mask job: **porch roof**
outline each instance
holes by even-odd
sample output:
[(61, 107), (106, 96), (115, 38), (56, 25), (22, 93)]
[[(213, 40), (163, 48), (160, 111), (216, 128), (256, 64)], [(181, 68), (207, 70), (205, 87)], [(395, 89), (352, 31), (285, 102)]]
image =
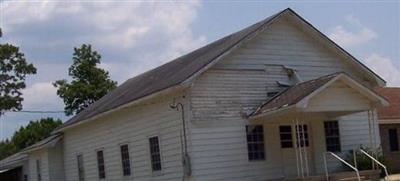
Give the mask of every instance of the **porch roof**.
[(14, 154), (8, 157), (3, 159), (4, 160), (0, 160), (0, 173), (10, 170), (23, 165), (24, 162), (28, 160), (28, 156), (19, 152), (19, 153)]
[(302, 109), (306, 108), (310, 99), (327, 88), (327, 87), (335, 82), (340, 80), (347, 85), (358, 92), (360, 94), (367, 98), (377, 106), (387, 106), (388, 102), (382, 97), (375, 93), (375, 92), (364, 86), (348, 76), (346, 73), (340, 72), (327, 75), (311, 80), (303, 82), (288, 88), (278, 94), (257, 108), (254, 112), (249, 115), (250, 118), (260, 116), (260, 115), (290, 108), (297, 108)]
[(62, 139), (62, 135), (60, 134), (54, 134), (26, 148), (21, 151), (21, 153), (26, 153), (34, 151), (40, 149), (50, 147), (52, 147)]

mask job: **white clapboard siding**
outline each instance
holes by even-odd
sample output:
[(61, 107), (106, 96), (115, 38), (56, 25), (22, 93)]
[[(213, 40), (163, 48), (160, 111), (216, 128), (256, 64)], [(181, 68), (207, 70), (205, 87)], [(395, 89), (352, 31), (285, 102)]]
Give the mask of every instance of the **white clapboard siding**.
[(312, 98), (309, 102), (306, 110), (312, 112), (335, 111), (350, 111), (367, 110), (371, 105), (368, 99), (360, 94), (360, 93), (354, 90), (348, 86), (341, 82), (336, 82), (331, 85), (317, 95)]
[(30, 154), (29, 155), (29, 167), (30, 177), (31, 181), (38, 181), (37, 166), (36, 161), (39, 160), (40, 160), (40, 167), (41, 180), (44, 181), (50, 181), (49, 165), (48, 154), (47, 150), (45, 149), (42, 149), (35, 151)]
[[(76, 155), (83, 154), (85, 174), (86, 180), (98, 180), (98, 173), (96, 153), (97, 150), (103, 150), (105, 162), (106, 180), (174, 180), (181, 180), (182, 176), (181, 149), (180, 137), (181, 123), (181, 113), (173, 110), (168, 106), (172, 101), (172, 99), (167, 101), (160, 100), (156, 103), (128, 108), (116, 112), (97, 120), (66, 131), (64, 135), (64, 156), (66, 181), (73, 181), (78, 179)], [(162, 161), (162, 172), (158, 174), (153, 174), (151, 170), (148, 138), (155, 135), (159, 136)], [(120, 150), (121, 144), (128, 144), (130, 154), (132, 174), (130, 177), (123, 177)]]
[(59, 142), (53, 147), (47, 148), (49, 165), (49, 177), (51, 181), (55, 180), (60, 181), (64, 181), (64, 172), (63, 153), (63, 149), (62, 144), (63, 143)]
[[(249, 162), (247, 156), (247, 147), (245, 133), (245, 125), (249, 123), (244, 116), (252, 110), (268, 99), (267, 92), (280, 90), (275, 81), (289, 81), (282, 65), (295, 68), (304, 82), (321, 76), (337, 72), (345, 72), (359, 81), (364, 81), (365, 78), (361, 76), (360, 72), (341, 59), (344, 58), (329, 50), (305, 33), (289, 22), (283, 20), (275, 23), (254, 39), (246, 43), (219, 62), (196, 79), (190, 95), (192, 116), (190, 125), (191, 139), (191, 152), (193, 167), (193, 175), (198, 180), (262, 180), (283, 177), (283, 170), (280, 161), (275, 158), (273, 152), (279, 150), (279, 146), (276, 148), (266, 146), (267, 157), (266, 161), (254, 162)], [(343, 117), (340, 122), (342, 148), (347, 150), (368, 142), (368, 131), (365, 114)], [(277, 130), (268, 130), (268, 125), (265, 130), (266, 135)], [(318, 151), (322, 153), (325, 149), (323, 145)], [(337, 168), (340, 164), (330, 163)], [(315, 160), (321, 160), (321, 157), (314, 157)], [(322, 166), (316, 161), (316, 167)], [(369, 82), (362, 82), (368, 86)]]

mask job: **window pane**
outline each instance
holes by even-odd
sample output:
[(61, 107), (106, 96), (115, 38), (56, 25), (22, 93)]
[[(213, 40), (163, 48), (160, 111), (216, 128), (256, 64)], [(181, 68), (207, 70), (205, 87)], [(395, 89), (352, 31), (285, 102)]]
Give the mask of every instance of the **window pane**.
[(325, 137), (326, 145), (326, 149), (327, 151), (336, 152), (340, 152), (341, 150), (340, 142), (339, 127), (338, 121), (328, 121), (324, 122)]
[(389, 134), (389, 137), (390, 151), (399, 151), (399, 147), (398, 136), (397, 129), (390, 129), (388, 130)]
[(128, 176), (131, 175), (130, 159), (129, 154), (129, 149), (128, 145), (122, 145), (120, 148), (121, 152), (121, 156), (122, 166), (123, 174), (124, 176)]
[(105, 169), (104, 158), (103, 151), (98, 151), (97, 154), (98, 170), (98, 174), (100, 179), (104, 179), (106, 177), (105, 173)]
[(248, 159), (251, 160), (265, 160), (265, 154), (264, 141), (263, 126), (261, 125), (257, 125), (255, 126), (246, 126), (247, 141), (248, 155)]
[(152, 170), (154, 171), (158, 171), (162, 169), (161, 166), (161, 158), (159, 145), (159, 141), (157, 136), (155, 137), (153, 137), (149, 138), (150, 151), (151, 157)]

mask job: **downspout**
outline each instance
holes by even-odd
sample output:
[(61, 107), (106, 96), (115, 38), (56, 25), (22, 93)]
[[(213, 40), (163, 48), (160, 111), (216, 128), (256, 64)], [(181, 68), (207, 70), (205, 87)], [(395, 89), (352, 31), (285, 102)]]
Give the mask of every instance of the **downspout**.
[[(191, 176), (191, 164), (189, 155), (187, 151), (187, 141), (186, 128), (185, 113), (184, 106), (182, 103), (174, 101), (176, 100), (174, 99), (172, 104), (170, 104), (170, 108), (174, 109), (177, 111), (181, 111), (182, 123), (181, 142), (182, 152), (182, 159), (183, 171), (184, 175), (182, 179), (185, 180), (183, 179), (187, 176)], [(183, 144), (182, 141), (182, 139), (183, 140)]]

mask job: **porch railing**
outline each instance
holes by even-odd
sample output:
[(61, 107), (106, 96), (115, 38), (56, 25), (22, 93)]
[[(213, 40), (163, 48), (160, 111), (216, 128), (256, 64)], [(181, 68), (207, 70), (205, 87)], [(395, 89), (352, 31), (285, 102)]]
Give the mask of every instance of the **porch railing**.
[(385, 179), (388, 178), (388, 174), (389, 176), (387, 169), (387, 167), (380, 162), (365, 151), (363, 149), (359, 149), (361, 150), (359, 151), (368, 157), (384, 169), (386, 177), (385, 178)]
[(329, 154), (340, 161), (341, 162), (343, 163), (355, 171), (357, 176), (358, 181), (361, 181), (361, 179), (358, 169), (353, 166), (341, 158), (337, 155), (332, 152), (325, 152), (323, 156), (324, 160), (325, 172), (326, 176), (326, 180), (329, 181), (329, 177), (327, 161), (327, 154)]

